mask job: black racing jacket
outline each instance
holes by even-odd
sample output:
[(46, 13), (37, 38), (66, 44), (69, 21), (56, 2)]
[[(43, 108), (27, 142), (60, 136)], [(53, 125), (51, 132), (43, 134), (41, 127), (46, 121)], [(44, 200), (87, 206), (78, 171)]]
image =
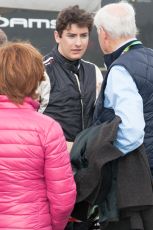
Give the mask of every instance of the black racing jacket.
[(73, 141), (78, 133), (91, 125), (92, 121), (95, 103), (96, 97), (96, 74), (95, 65), (91, 63), (83, 61), (82, 59), (77, 61), (69, 61), (65, 58), (58, 52), (57, 47), (55, 47), (52, 52), (44, 57), (44, 62), (47, 74), (48, 74), (51, 85), (49, 100), (48, 104), (44, 112), (47, 115), (52, 117), (59, 122), (62, 127), (67, 141)]

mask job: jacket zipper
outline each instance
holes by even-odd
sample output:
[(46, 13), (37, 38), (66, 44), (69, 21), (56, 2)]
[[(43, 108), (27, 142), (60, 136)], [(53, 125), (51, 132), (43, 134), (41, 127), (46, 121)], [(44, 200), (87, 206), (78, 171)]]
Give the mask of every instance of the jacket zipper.
[(84, 120), (83, 111), (84, 107), (83, 106), (83, 102), (82, 97), (80, 84), (79, 79), (77, 74), (73, 74), (75, 75), (78, 86), (79, 91), (81, 96), (81, 100), (79, 101), (81, 101), (82, 115), (82, 129), (84, 129)]

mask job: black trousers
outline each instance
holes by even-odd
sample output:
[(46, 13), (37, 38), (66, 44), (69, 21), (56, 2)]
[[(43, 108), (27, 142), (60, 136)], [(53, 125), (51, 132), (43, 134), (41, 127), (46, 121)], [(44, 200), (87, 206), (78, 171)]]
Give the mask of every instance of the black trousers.
[[(143, 230), (141, 229), (148, 230), (153, 230), (153, 206), (150, 206), (150, 209), (148, 206), (148, 209), (141, 211), (140, 210), (140, 215), (142, 219), (143, 226), (138, 227), (134, 226), (132, 228), (131, 223), (131, 222), (129, 218), (127, 218), (123, 220), (123, 219), (118, 222), (114, 222), (113, 224), (113, 222), (108, 224), (106, 228), (106, 225), (105, 227), (101, 226), (101, 230)], [(134, 224), (135, 226), (136, 222), (136, 220)]]

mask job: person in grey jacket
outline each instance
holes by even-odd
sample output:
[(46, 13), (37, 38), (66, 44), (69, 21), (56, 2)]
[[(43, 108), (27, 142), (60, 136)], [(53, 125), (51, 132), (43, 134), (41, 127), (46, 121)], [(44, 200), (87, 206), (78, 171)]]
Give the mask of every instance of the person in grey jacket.
[(93, 24), (93, 18), (91, 14), (81, 9), (76, 5), (62, 10), (57, 17), (56, 26), (56, 31), (54, 32), (55, 40), (57, 44), (49, 54), (44, 57), (45, 73), (46, 81), (41, 84), (39, 89), (40, 93), (40, 101), (41, 103), (39, 111), (47, 115), (52, 117), (60, 123), (63, 129), (68, 145), (70, 148), (78, 133), (92, 124), (93, 115), (96, 99), (100, 90), (102, 81), (102, 75), (100, 69), (94, 64), (83, 60), (82, 57), (86, 51), (88, 45), (90, 32), (91, 32)]

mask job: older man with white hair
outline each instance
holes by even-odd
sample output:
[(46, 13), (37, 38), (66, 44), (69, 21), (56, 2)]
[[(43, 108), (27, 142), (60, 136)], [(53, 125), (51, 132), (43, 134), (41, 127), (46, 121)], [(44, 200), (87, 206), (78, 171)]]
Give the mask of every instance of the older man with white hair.
[[(135, 11), (132, 5), (126, 2), (121, 1), (117, 3), (108, 4), (101, 8), (95, 15), (94, 22), (97, 28), (98, 36), (101, 49), (103, 51), (105, 63), (107, 67), (107, 72), (103, 84), (100, 95), (97, 102), (94, 117), (95, 123), (101, 123), (105, 121), (109, 121), (113, 119), (115, 115), (119, 116), (121, 119), (118, 130), (116, 139), (114, 144), (121, 152), (125, 154), (121, 160), (123, 161), (129, 157), (134, 155), (139, 157), (142, 149), (144, 149), (142, 145), (144, 143), (150, 166), (153, 175), (153, 50), (145, 47), (143, 45), (136, 37), (138, 33), (135, 20)], [(146, 202), (146, 198), (149, 193), (147, 188), (145, 192), (142, 193), (141, 189), (135, 191), (131, 189), (133, 196), (131, 197), (129, 194), (126, 186), (119, 189), (126, 191), (123, 199), (126, 204), (121, 208), (119, 200), (121, 193), (117, 193), (118, 220), (114, 223), (112, 219), (107, 227), (101, 225), (101, 229), (110, 230), (132, 230), (139, 229), (152, 230), (153, 204), (152, 198)], [(138, 179), (137, 184), (133, 184), (129, 189), (138, 188), (140, 174), (136, 172), (136, 168), (132, 168), (130, 171), (131, 175), (126, 174), (127, 177), (122, 177), (122, 181), (126, 184), (130, 177), (131, 181), (136, 174)], [(134, 204), (130, 204), (129, 198), (133, 198), (135, 193), (137, 198), (133, 200)], [(152, 180), (151, 174), (148, 170), (148, 176), (150, 177), (150, 181)], [(144, 175), (143, 167), (140, 167), (142, 175)], [(147, 163), (145, 159), (145, 167), (147, 170)], [(152, 186), (150, 182), (151, 189), (151, 198), (152, 196)], [(140, 197), (141, 192), (142, 194), (142, 200)], [(143, 188), (146, 188), (143, 183)]]
[(100, 122), (111, 119), (113, 113), (119, 116), (122, 121), (119, 127), (116, 141), (115, 142), (116, 147), (125, 154), (129, 153), (136, 149), (144, 143), (148, 157), (151, 170), (153, 175), (153, 50), (150, 49), (143, 46), (142, 42), (136, 38), (137, 30), (135, 19), (135, 12), (133, 6), (126, 2), (121, 2), (109, 4), (103, 7), (96, 13), (94, 21), (97, 28), (98, 35), (100, 46), (104, 54), (104, 59), (108, 70), (104, 81), (102, 91), (97, 103), (94, 117), (95, 121), (100, 120)]

